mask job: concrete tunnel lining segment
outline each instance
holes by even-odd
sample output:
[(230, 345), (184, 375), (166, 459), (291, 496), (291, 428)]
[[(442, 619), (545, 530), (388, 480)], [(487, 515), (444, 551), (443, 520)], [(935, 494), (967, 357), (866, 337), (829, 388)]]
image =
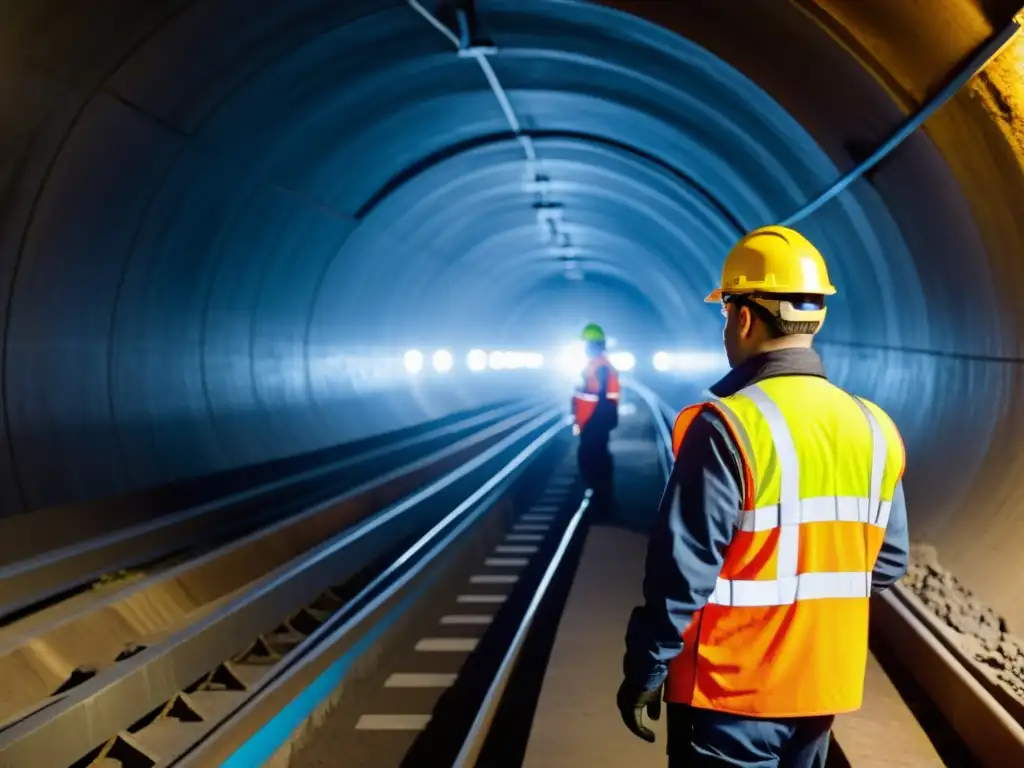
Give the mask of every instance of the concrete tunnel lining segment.
[[(399, 0), (341, 3), (213, 0), (135, 4), (109, 0), (85, 13), (66, 3), (31, 3), (12, 10), (0, 32), (11, 65), (0, 73), (1, 165), (0, 284), (8, 309), (4, 323), (2, 502), (5, 514), (72, 502), (322, 447), (495, 396), (495, 385), (396, 387), (377, 396), (378, 410), (352, 407), (361, 394), (351, 380), (318, 364), (318, 357), (358, 347), (405, 346), (413, 334), (450, 345), (468, 340), (467, 329), (493, 328), (496, 343), (516, 340), (509, 316), (532, 322), (522, 309), (561, 274), (538, 238), (533, 196), (522, 188), (523, 157), (479, 69)], [(598, 297), (618, 283), (653, 334), (714, 344), (719, 319), (696, 304), (734, 235), (709, 194), (748, 228), (787, 215), (853, 165), (851, 145), (882, 141), (905, 114), (886, 89), (918, 99), (1016, 9), (999, 3), (954, 2), (946, 25), (917, 27), (943, 42), (916, 65), (891, 44), (916, 11), (901, 7), (886, 27), (885, 4), (830, 0), (818, 6), (871, 56), (855, 56), (796, 5), (700, 1), (667, 11), (664, 3), (481, 0), (478, 21), (502, 51), (492, 61), (563, 202)], [(1024, 614), (997, 565), (1024, 540), (1020, 479), (1024, 455), (1015, 430), (1024, 422), (1024, 307), (1011, 287), (1022, 280), (1024, 173), (1001, 116), (968, 88), (878, 170), (801, 227), (830, 256), (840, 290), (821, 341), (832, 378), (888, 408), (906, 435), (910, 458), (907, 481), (917, 535), (937, 542), (945, 563), (1015, 622)], [(405, 178), (402, 174), (433, 155), (443, 159)]]

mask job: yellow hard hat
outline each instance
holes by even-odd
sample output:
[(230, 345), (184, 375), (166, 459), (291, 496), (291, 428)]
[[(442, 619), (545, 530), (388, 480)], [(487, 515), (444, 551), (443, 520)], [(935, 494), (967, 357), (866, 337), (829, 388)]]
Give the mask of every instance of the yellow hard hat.
[(722, 274), (721, 286), (710, 293), (705, 301), (709, 303), (721, 302), (723, 295), (752, 294), (794, 294), (833, 295), (838, 291), (830, 282), (824, 258), (814, 245), (798, 232), (783, 226), (767, 226), (752, 231), (740, 240), (727, 255)]

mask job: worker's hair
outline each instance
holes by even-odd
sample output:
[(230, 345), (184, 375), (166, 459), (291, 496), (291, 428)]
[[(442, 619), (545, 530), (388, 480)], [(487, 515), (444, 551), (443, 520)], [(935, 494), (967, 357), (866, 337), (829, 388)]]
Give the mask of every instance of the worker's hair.
[[(736, 296), (735, 300), (738, 306), (747, 306), (765, 325), (772, 339), (793, 335), (807, 334), (812, 335), (817, 332), (821, 323), (817, 321), (806, 322), (785, 320), (766, 307), (746, 296)], [(824, 296), (813, 294), (771, 294), (770, 299), (780, 301), (789, 301), (795, 309), (819, 310), (824, 307)], [(770, 298), (766, 294), (763, 298)]]

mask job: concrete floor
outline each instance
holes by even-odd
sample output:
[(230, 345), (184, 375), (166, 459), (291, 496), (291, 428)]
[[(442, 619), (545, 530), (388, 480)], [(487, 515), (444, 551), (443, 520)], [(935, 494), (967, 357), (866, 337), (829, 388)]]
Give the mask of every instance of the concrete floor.
[(611, 444), (615, 463), (615, 509), (610, 518), (590, 528), (547, 669), (523, 766), (527, 768), (564, 768), (576, 765), (632, 767), (665, 766), (664, 720), (650, 725), (659, 736), (654, 746), (635, 738), (622, 723), (614, 699), (620, 683), (624, 635), (630, 612), (640, 602), (648, 528), (656, 516), (664, 482), (658, 462), (651, 424), (646, 418), (623, 418)]

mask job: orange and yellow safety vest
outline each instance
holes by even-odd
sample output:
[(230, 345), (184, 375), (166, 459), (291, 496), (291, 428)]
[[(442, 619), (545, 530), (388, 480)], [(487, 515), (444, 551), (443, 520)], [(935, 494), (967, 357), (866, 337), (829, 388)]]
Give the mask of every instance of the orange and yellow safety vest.
[(600, 381), (598, 377), (599, 370), (603, 367), (608, 368), (606, 397), (617, 406), (620, 396), (620, 386), (618, 372), (604, 355), (598, 355), (589, 361), (583, 372), (583, 388), (574, 392), (573, 403), (574, 417), (577, 428), (581, 430), (593, 415), (600, 399)]
[(665, 699), (697, 707), (755, 717), (788, 717), (833, 714), (857, 710), (862, 702), (868, 647), (868, 620), (873, 566), (882, 545), (893, 496), (906, 464), (903, 444), (896, 426), (877, 405), (854, 397), (820, 377), (784, 376), (762, 381), (731, 396), (684, 409), (676, 420), (673, 439), (677, 453), (688, 428), (701, 410), (710, 409), (722, 417), (740, 454), (744, 478), (743, 499), (736, 529), (713, 593), (683, 633), (684, 651), (670, 664)]

